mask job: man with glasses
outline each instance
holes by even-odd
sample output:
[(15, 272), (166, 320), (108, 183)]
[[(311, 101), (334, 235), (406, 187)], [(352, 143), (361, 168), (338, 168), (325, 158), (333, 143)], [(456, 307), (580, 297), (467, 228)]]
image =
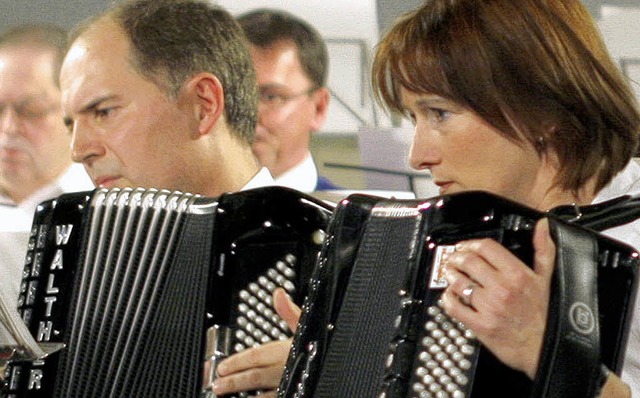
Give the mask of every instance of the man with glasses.
[(250, 43), (250, 51), (256, 70), (259, 93), (259, 117), (253, 149), (261, 164), (269, 168), (278, 185), (283, 185), (305, 192), (338, 188), (319, 174), (309, 149), (311, 134), (320, 129), (326, 119), (330, 95), (326, 85), (328, 62), (327, 48), (319, 33), (305, 22), (285, 12), (265, 9), (260, 9), (241, 15), (238, 19)]
[[(0, 276), (0, 300), (10, 309), (17, 308), (18, 290), (34, 211), (38, 203), (66, 192), (92, 189), (93, 185), (80, 165), (72, 165), (69, 148), (70, 138), (62, 121), (61, 94), (57, 78), (66, 45), (66, 31), (53, 26), (34, 26), (14, 27), (0, 34)], [(14, 343), (0, 324), (0, 343)]]

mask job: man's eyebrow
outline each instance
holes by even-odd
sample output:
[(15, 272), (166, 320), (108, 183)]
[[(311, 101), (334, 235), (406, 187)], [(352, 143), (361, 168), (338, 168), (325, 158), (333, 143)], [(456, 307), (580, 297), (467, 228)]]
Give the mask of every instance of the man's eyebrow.
[(115, 95), (106, 95), (104, 96), (98, 97), (91, 101), (87, 104), (81, 108), (79, 113), (86, 113), (91, 111), (94, 109), (103, 102), (110, 100), (116, 97)]
[[(116, 98), (116, 95), (103, 95), (105, 96), (98, 97), (91, 101), (87, 104), (82, 107), (79, 112), (81, 114), (88, 113), (92, 111), (103, 102)], [(67, 127), (73, 124), (73, 118), (70, 116), (63, 116), (63, 122)]]
[(283, 84), (277, 83), (269, 83), (264, 85), (259, 85), (258, 88), (260, 90), (279, 89), (283, 89), (288, 87), (287, 86)]

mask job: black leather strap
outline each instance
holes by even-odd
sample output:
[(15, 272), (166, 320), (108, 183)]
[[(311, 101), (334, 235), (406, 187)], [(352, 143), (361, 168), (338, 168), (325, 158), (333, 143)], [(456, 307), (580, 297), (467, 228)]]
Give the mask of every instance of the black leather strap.
[(532, 393), (532, 397), (559, 398), (578, 398), (593, 397), (596, 390), (596, 381), (600, 366), (600, 351), (597, 292), (597, 242), (581, 229), (549, 218), (551, 234), (557, 245), (556, 266), (552, 280), (550, 304), (546, 332), (538, 370)]
[(570, 205), (560, 206), (550, 210), (549, 213), (566, 221), (596, 230), (601, 231), (629, 223), (634, 221), (640, 218), (640, 196), (623, 195), (607, 201), (591, 205), (582, 206)]

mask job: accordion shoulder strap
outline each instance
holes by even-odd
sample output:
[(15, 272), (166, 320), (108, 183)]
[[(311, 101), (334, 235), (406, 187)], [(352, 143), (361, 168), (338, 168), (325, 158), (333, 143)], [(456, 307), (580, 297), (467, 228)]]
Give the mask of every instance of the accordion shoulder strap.
[(600, 364), (600, 345), (598, 317), (597, 270), (597, 243), (594, 237), (580, 228), (549, 218), (551, 233), (557, 248), (556, 265), (552, 281), (547, 328), (533, 390), (532, 397), (565, 398), (576, 397), (593, 397), (595, 389), (595, 384)]
[(557, 207), (549, 211), (553, 215), (572, 223), (580, 225), (597, 231), (601, 231), (626, 224), (634, 221), (640, 218), (640, 196), (624, 195), (612, 199), (607, 201), (587, 206), (567, 205)]

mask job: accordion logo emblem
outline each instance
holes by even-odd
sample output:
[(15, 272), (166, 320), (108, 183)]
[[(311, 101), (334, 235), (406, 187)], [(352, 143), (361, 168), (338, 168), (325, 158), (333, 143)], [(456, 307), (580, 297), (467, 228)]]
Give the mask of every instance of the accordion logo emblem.
[(592, 333), (595, 329), (596, 324), (595, 319), (593, 312), (589, 306), (584, 303), (580, 302), (576, 302), (572, 304), (569, 313), (569, 319), (572, 326), (575, 331), (581, 334), (587, 335)]

